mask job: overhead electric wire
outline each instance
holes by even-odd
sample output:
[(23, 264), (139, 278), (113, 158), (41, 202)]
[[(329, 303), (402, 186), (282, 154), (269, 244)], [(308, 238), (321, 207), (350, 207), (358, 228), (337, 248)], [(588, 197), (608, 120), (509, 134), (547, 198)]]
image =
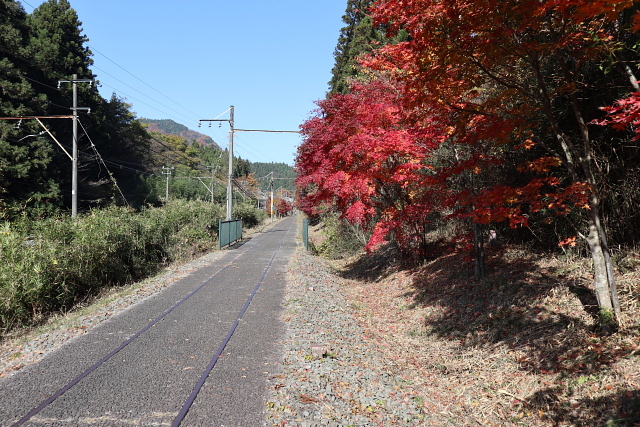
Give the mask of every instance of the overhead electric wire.
[(239, 147), (240, 145), (241, 149), (247, 149), (252, 151), (255, 153), (275, 162), (277, 162), (277, 161), (268, 155), (265, 154), (256, 149), (247, 143), (247, 142), (240, 138), (239, 139), (237, 135), (234, 138), (234, 142), (239, 141), (240, 141)]
[(99, 51), (92, 46), (88, 45), (87, 46), (91, 51), (96, 52), (108, 60), (127, 73), (148, 87), (164, 97), (176, 105), (192, 114), (196, 117), (199, 117), (199, 115), (181, 105), (161, 92), (154, 88), (144, 81), (136, 76), (132, 73)]
[[(150, 85), (93, 47), (87, 44), (82, 45), (90, 50), (99, 54), (136, 79), (148, 87), (195, 117), (200, 117), (199, 115), (188, 109), (161, 92)], [(94, 68), (99, 70), (123, 84), (129, 87), (163, 107), (172, 111), (182, 116), (183, 119), (192, 120), (192, 119), (185, 115), (166, 105), (154, 98), (146, 94), (131, 86), (93, 64), (88, 67)], [(163, 114), (167, 114), (167, 112), (160, 109), (124, 93), (113, 86), (101, 82), (102, 85), (112, 88), (118, 93), (135, 100)], [(54, 90), (60, 90), (58, 88), (36, 80), (19, 73), (13, 72), (17, 75), (33, 82)], [(33, 63), (27, 58), (19, 58), (29, 63)], [(36, 8), (25, 1), (22, 2), (34, 9)], [(68, 49), (62, 47), (67, 53), (74, 54)], [(61, 108), (67, 108), (69, 107), (53, 104)], [(182, 120), (177, 117), (168, 114), (179, 121)]]
[[(190, 113), (195, 117), (199, 117), (199, 115), (188, 109), (161, 92), (150, 85), (92, 46), (87, 44), (85, 46), (93, 52), (97, 53), (102, 56), (127, 73), (148, 87), (184, 110)], [(94, 65), (89, 66), (100, 71), (158, 104), (188, 119), (188, 117), (126, 83), (116, 77)], [(106, 83), (100, 82), (103, 86), (111, 88), (128, 99), (132, 99), (149, 107), (161, 113), (166, 114), (166, 112), (143, 101), (127, 94), (115, 87)], [(173, 149), (154, 137), (151, 138), (169, 151), (175, 153), (190, 162), (193, 160), (188, 157), (183, 153)], [(38, 84), (51, 89), (58, 90), (58, 88), (31, 78), (19, 73), (14, 73), (17, 75)], [(274, 161), (276, 160), (257, 150), (253, 149), (241, 139), (241, 152), (245, 145), (255, 152)], [(184, 166), (191, 167), (190, 165), (176, 161), (154, 150), (150, 150), (153, 152), (164, 157), (174, 163), (180, 164)], [(64, 106), (57, 104), (51, 103), (49, 104), (60, 108), (67, 109), (71, 107)], [(231, 110), (229, 109), (217, 116), (219, 117)], [(24, 3), (35, 9), (32, 5), (25, 1)], [(180, 120), (178, 117), (168, 114), (174, 118)], [(63, 96), (68, 99), (68, 95), (63, 93)], [(67, 52), (71, 53), (67, 48)]]
[[(131, 171), (136, 172), (142, 175), (153, 176), (153, 175), (160, 176), (152, 171), (146, 171), (141, 169), (137, 169), (126, 165), (127, 164), (117, 162), (112, 159), (102, 157), (102, 160), (106, 163), (110, 164), (117, 167), (121, 170), (127, 170)], [(78, 153), (84, 156), (89, 160), (95, 160), (96, 156), (82, 150), (78, 150)]]
[[(105, 74), (137, 92), (142, 95), (148, 98), (157, 103), (163, 107), (180, 115), (185, 119), (191, 120), (191, 118), (184, 115), (178, 111), (156, 100), (116, 77), (94, 65), (92, 67), (103, 72)], [(108, 84), (100, 82), (100, 84), (111, 88), (122, 95), (126, 96), (128, 98), (134, 99), (139, 102), (144, 104), (151, 108), (155, 109), (155, 110), (165, 114), (167, 113), (157, 108), (152, 106), (145, 102), (128, 95), (114, 87)]]
[(106, 83), (100, 82), (100, 85), (103, 86), (108, 87), (114, 90), (118, 95), (122, 96), (127, 100), (131, 99), (134, 100), (140, 104), (143, 104), (150, 108), (163, 114), (163, 115), (171, 117), (177, 120), (183, 120), (175, 116), (168, 113), (148, 103), (130, 95), (124, 92), (113, 86)]
[[(155, 141), (170, 152), (174, 153), (183, 157), (188, 161), (193, 161), (183, 153), (172, 148), (168, 146), (163, 142), (157, 139), (147, 132), (147, 133), (151, 140)], [(163, 157), (168, 160), (174, 164), (177, 164), (191, 168), (190, 164), (183, 163), (169, 157), (163, 153), (152, 149), (153, 148), (149, 147), (149, 151), (151, 151), (156, 154)], [(103, 122), (102, 124), (106, 125), (115, 131), (120, 131), (114, 126), (108, 122)]]
[(108, 173), (113, 183), (118, 190), (122, 197), (126, 205), (129, 206), (129, 204), (124, 195), (117, 182), (115, 178), (103, 160), (95, 145), (88, 134), (82, 122), (78, 120), (78, 122), (82, 128), (85, 135), (88, 139), (91, 145), (91, 147), (104, 166)]

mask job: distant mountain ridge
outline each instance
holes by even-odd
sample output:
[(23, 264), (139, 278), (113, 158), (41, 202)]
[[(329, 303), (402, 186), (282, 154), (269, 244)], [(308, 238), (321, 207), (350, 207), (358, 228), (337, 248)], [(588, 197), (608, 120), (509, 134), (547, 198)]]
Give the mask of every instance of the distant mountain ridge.
[(176, 135), (181, 137), (190, 142), (196, 141), (201, 146), (212, 145), (217, 148), (222, 149), (212, 138), (191, 129), (170, 119), (148, 119), (140, 119), (140, 122), (148, 125), (149, 131), (159, 132), (168, 135)]

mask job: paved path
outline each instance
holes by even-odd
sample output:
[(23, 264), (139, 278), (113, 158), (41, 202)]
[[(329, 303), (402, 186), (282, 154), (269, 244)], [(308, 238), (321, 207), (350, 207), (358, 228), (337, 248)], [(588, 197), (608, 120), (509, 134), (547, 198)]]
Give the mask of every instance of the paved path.
[[(73, 340), (38, 363), (0, 381), (0, 425), (49, 426), (174, 426), (200, 380), (205, 382), (182, 421), (182, 426), (198, 426), (253, 427), (266, 425), (265, 397), (268, 378), (280, 372), (282, 358), (277, 342), (283, 339), (284, 327), (280, 319), (287, 263), (296, 246), (297, 220), (288, 218), (235, 249), (228, 250), (223, 257), (109, 320), (88, 333)], [(32, 411), (56, 393), (61, 395), (37, 413)], [(216, 359), (216, 363), (209, 376), (203, 375)], [(235, 326), (235, 331), (222, 351), (222, 346)], [(90, 369), (111, 354), (110, 358), (94, 369)], [(69, 384), (75, 382), (74, 386), (60, 394)], [(180, 305), (167, 313), (180, 300)]]

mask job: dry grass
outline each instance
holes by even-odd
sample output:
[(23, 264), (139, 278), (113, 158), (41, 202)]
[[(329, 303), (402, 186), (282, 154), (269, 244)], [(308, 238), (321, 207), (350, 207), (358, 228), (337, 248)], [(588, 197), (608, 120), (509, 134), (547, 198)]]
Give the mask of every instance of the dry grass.
[(344, 279), (344, 294), (354, 303), (355, 313), (372, 337), (387, 354), (390, 366), (398, 376), (406, 380), (406, 392), (423, 405), (428, 425), (539, 426), (640, 426), (640, 342), (638, 338), (640, 311), (637, 300), (640, 289), (640, 259), (636, 253), (622, 264), (627, 266), (619, 275), (619, 288), (624, 309), (624, 328), (612, 335), (599, 334), (596, 318), (597, 305), (590, 287), (588, 261), (574, 257), (550, 258), (513, 247), (504, 247), (489, 253), (487, 281), (480, 283), (473, 278), (473, 268), (458, 254), (444, 250), (420, 267), (403, 267), (392, 249), (372, 257), (361, 256), (333, 263)]

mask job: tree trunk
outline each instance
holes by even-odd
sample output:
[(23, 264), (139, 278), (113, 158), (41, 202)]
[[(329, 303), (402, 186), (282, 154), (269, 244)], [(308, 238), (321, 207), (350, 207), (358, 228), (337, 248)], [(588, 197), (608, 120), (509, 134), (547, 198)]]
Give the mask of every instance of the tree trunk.
[(483, 280), (486, 278), (485, 259), (484, 241), (483, 232), (483, 227), (481, 223), (474, 222), (473, 227), (474, 236), (475, 262), (475, 276), (477, 280)]
[[(583, 144), (583, 153), (579, 154), (580, 164), (587, 182), (591, 185), (590, 208), (588, 215), (589, 221), (589, 233), (587, 241), (591, 250), (594, 263), (594, 272), (596, 293), (601, 292), (597, 299), (605, 298), (603, 291), (607, 291), (607, 301), (600, 302), (601, 314), (601, 321), (606, 329), (620, 317), (621, 312), (618, 299), (613, 266), (608, 245), (608, 241), (600, 212), (600, 200), (597, 193), (596, 177), (593, 172), (592, 143), (587, 125), (582, 114), (576, 93), (572, 92), (570, 96), (575, 117), (578, 123)], [(604, 263), (604, 271), (605, 275), (601, 277), (596, 270), (596, 258), (598, 263)], [(567, 80), (571, 81), (571, 74), (564, 62), (563, 69)], [(594, 244), (597, 237), (597, 245)], [(605, 281), (600, 283), (597, 281)]]
[(611, 297), (611, 291), (609, 283), (605, 253), (602, 248), (600, 234), (592, 215), (590, 215), (589, 223), (589, 233), (586, 238), (591, 254), (593, 263), (595, 292), (600, 309), (610, 310), (614, 309)]
[[(585, 238), (589, 247), (593, 262), (595, 293), (600, 309), (600, 314), (602, 325), (607, 330), (611, 329), (616, 320), (620, 318), (620, 309), (618, 300), (613, 267), (608, 247), (606, 233), (601, 221), (600, 208), (600, 202), (597, 194), (596, 181), (592, 168), (592, 145), (588, 129), (581, 112), (578, 100), (575, 92), (569, 94), (582, 141), (581, 150), (564, 132), (558, 122), (552, 108), (550, 95), (543, 78), (538, 60), (534, 59), (530, 62), (532, 66), (537, 80), (539, 91), (538, 95), (544, 112), (550, 123), (556, 138), (564, 153), (565, 163), (574, 182), (586, 181), (592, 188), (589, 200), (590, 209), (587, 214), (589, 232)], [(562, 57), (557, 56), (562, 68), (567, 82), (574, 83), (571, 73)], [(583, 179), (579, 176), (579, 169), (582, 173)]]

